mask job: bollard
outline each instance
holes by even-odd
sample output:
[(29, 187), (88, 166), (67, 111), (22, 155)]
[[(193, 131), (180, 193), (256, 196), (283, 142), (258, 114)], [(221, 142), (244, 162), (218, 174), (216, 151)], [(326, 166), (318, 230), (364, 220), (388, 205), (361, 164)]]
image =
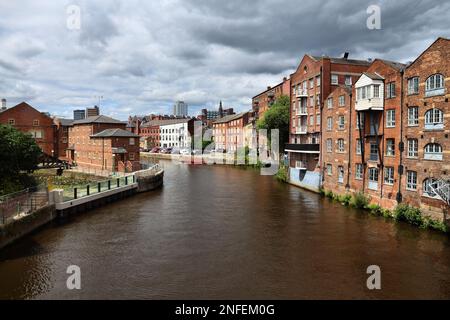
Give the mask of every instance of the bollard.
[(77, 188), (74, 188), (74, 199), (77, 199)]
[(128, 176), (126, 176), (125, 179), (125, 185), (128, 185)]
[(133, 183), (135, 183), (135, 175), (131, 176), (133, 177)]
[(102, 183), (98, 182), (98, 191), (100, 194), (101, 190), (101, 184)]
[(90, 185), (87, 185), (86, 189), (87, 193), (87, 195), (90, 195)]
[(112, 189), (111, 188), (111, 180), (108, 180), (108, 190)]
[(117, 178), (117, 187), (121, 186), (120, 185), (120, 178)]

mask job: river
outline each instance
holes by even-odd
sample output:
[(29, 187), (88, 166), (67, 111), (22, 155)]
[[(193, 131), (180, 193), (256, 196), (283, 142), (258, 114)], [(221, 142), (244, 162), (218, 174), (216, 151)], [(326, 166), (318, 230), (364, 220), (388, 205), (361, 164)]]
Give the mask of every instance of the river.
[[(0, 298), (51, 299), (262, 299), (339, 299), (450, 298), (450, 236), (438, 232), (419, 229), (403, 223), (397, 223), (369, 215), (364, 212), (342, 206), (318, 195), (277, 181), (272, 176), (263, 176), (255, 169), (242, 169), (223, 166), (197, 166), (164, 162), (165, 172), (164, 186), (159, 190), (135, 196), (45, 227), (8, 247), (0, 253)], [(81, 290), (68, 290), (66, 285), (68, 265), (78, 265), (81, 270)], [(381, 269), (381, 290), (368, 290), (366, 268), (371, 265), (378, 265)]]

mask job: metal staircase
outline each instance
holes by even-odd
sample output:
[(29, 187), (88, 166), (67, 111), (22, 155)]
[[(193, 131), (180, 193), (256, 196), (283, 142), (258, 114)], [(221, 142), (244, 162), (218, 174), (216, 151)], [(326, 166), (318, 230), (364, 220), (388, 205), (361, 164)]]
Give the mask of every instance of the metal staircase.
[(437, 197), (443, 201), (448, 205), (446, 206), (450, 206), (450, 178), (439, 178), (430, 183), (429, 186), (432, 192), (437, 195)]

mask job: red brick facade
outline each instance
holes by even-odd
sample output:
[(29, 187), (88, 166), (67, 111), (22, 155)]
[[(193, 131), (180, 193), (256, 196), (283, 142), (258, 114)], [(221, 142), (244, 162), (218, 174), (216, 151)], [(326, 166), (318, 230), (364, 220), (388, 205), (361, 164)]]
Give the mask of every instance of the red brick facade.
[(245, 112), (239, 114), (227, 116), (213, 122), (213, 135), (216, 149), (222, 149), (235, 152), (240, 148), (245, 147), (245, 134), (244, 127), (248, 124), (249, 118), (249, 113)]
[(58, 156), (58, 151), (56, 141), (56, 127), (52, 118), (45, 114), (37, 110), (25, 102), (19, 104), (4, 111), (0, 112), (0, 123), (4, 124), (8, 124), (21, 131), (32, 134), (36, 141), (36, 142), (45, 154), (52, 156)]
[(273, 87), (269, 87), (263, 92), (259, 94), (252, 98), (252, 106), (256, 119), (260, 118), (270, 107), (276, 100), (278, 98), (283, 95), (290, 97), (291, 90), (290, 89), (290, 79), (284, 78), (282, 82)]

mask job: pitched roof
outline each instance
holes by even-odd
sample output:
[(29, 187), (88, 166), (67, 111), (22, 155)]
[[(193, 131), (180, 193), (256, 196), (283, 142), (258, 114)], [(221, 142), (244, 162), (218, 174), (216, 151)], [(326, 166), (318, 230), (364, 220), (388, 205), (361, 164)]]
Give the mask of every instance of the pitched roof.
[(398, 71), (400, 71), (407, 67), (407, 65), (402, 63), (388, 60), (382, 59), (375, 59), (375, 61), (378, 60), (393, 68)]
[(118, 128), (114, 128), (112, 129), (106, 129), (89, 137), (94, 138), (115, 137), (131, 137), (129, 138), (135, 137), (139, 137), (139, 136), (129, 131), (122, 129)]
[(232, 115), (228, 115), (214, 121), (213, 123), (224, 123), (238, 119), (242, 117), (249, 112), (243, 112), (236, 114)]
[(374, 80), (384, 80), (384, 78), (378, 74), (377, 73), (373, 73), (365, 72), (363, 74), (370, 78)]
[(172, 119), (156, 120), (152, 120), (145, 123), (140, 126), (142, 127), (161, 126), (165, 125), (169, 125), (181, 123), (185, 123), (191, 121), (189, 120), (193, 120), (190, 118), (184, 118), (180, 119)]
[(84, 119), (74, 121), (73, 124), (80, 124), (99, 123), (118, 124), (125, 124), (125, 122), (102, 115), (97, 115), (99, 116), (91, 116)]
[(321, 56), (316, 56), (308, 55), (308, 56), (317, 61), (318, 61), (324, 58), (329, 59), (331, 63), (340, 64), (362, 65), (370, 66), (371, 62), (367, 60), (350, 59), (342, 58), (338, 58), (326, 56), (319, 57)]
[(60, 121), (59, 122), (62, 127), (63, 126), (72, 126), (74, 122), (74, 120), (72, 119), (58, 118), (54, 120)]

